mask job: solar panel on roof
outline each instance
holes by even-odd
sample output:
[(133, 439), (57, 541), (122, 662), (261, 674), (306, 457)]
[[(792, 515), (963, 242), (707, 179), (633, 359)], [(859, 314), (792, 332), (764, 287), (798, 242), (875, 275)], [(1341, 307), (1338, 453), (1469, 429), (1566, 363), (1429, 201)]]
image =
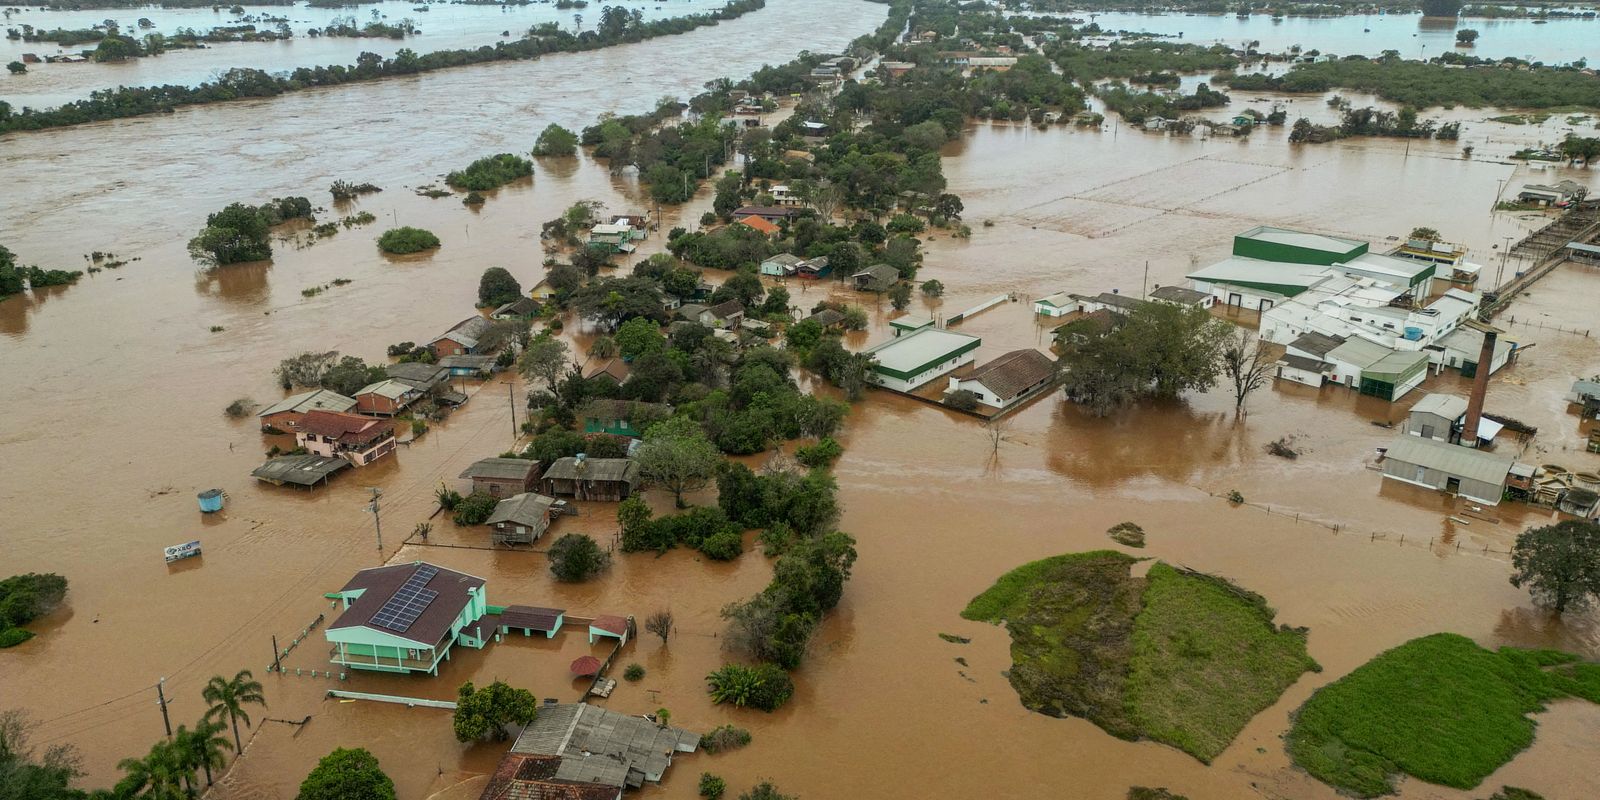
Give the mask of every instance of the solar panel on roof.
[(415, 571), (395, 593), (371, 618), (371, 624), (401, 633), (407, 630), (438, 596), (438, 592), (423, 587), (438, 573), (438, 568), (431, 565), (420, 565)]

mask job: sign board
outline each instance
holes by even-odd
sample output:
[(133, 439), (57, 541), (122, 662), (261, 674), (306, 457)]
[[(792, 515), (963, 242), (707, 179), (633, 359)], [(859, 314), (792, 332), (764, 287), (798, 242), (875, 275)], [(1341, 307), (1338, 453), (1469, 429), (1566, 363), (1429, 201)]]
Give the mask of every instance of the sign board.
[(166, 562), (170, 563), (191, 557), (201, 555), (201, 543), (198, 539), (183, 544), (166, 547), (164, 553)]

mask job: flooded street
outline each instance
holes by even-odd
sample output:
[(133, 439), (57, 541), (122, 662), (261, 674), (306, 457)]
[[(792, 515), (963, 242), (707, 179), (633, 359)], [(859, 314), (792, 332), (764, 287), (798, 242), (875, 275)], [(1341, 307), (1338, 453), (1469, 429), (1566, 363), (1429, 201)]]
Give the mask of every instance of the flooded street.
[[(119, 759), (142, 753), (163, 731), (152, 685), (163, 676), (175, 726), (203, 713), (199, 689), (210, 676), (253, 668), (269, 699), (244, 756), (211, 797), (288, 800), (315, 761), (337, 745), (370, 748), (406, 798), (474, 799), (506, 745), (458, 745), (445, 711), (325, 699), (327, 688), (450, 699), (461, 682), (500, 679), (567, 702), (583, 692), (565, 665), (591, 648), (576, 635), (456, 649), (438, 677), (295, 675), (329, 667), (320, 629), (268, 676), (273, 634), (285, 645), (330, 607), (323, 597), (365, 566), (422, 559), (488, 579), (488, 602), (566, 607), (573, 615), (674, 613), (679, 632), (666, 646), (647, 634), (620, 657), (647, 668), (641, 683), (620, 685), (606, 707), (631, 714), (671, 708), (674, 723), (699, 732), (729, 722), (751, 729), (755, 742), (735, 754), (683, 756), (649, 797), (692, 798), (700, 771), (721, 773), (737, 791), (765, 778), (804, 798), (923, 797), (932, 781), (948, 796), (1121, 798), (1129, 785), (1165, 786), (1197, 800), (1337, 797), (1289, 763), (1281, 741), (1290, 713), (1312, 693), (1388, 647), (1444, 629), (1486, 644), (1558, 647), (1600, 659), (1600, 619), (1591, 612), (1552, 622), (1506, 581), (1511, 540), (1548, 513), (1507, 503), (1493, 510), (1501, 522), (1457, 525), (1439, 494), (1383, 483), (1369, 462), (1421, 390), (1393, 406), (1340, 389), (1269, 385), (1252, 396), (1242, 421), (1225, 390), (1098, 420), (1050, 395), (1007, 418), (998, 448), (975, 419), (874, 391), (849, 414), (836, 473), (844, 519), (860, 554), (840, 608), (825, 622), (790, 703), (772, 715), (710, 705), (703, 676), (722, 663), (720, 608), (765, 587), (772, 570), (757, 548), (726, 564), (688, 552), (622, 554), (598, 581), (555, 584), (541, 553), (482, 550), (488, 535), (437, 518), (431, 543), (403, 542), (465, 465), (513, 444), (506, 385), (467, 383), (474, 399), (412, 446), (312, 493), (257, 485), (248, 475), (276, 439), (221, 413), (234, 398), (280, 399), (271, 368), (298, 351), (335, 349), (376, 362), (392, 342), (425, 340), (471, 313), (482, 268), (503, 265), (528, 288), (542, 275), (539, 225), (581, 198), (620, 213), (644, 208), (637, 184), (586, 157), (540, 162), (533, 179), (495, 191), (480, 211), (410, 191), (490, 152), (525, 151), (548, 122), (579, 128), (603, 111), (642, 112), (663, 95), (692, 96), (704, 81), (840, 46), (881, 22), (885, 7), (851, 0), (769, 0), (766, 10), (676, 38), (31, 134), (0, 139), (1, 240), (26, 263), (75, 268), (94, 249), (140, 260), (52, 291), (0, 302), (0, 562), (11, 572), (57, 571), (72, 581), (67, 607), (35, 627), (39, 637), (0, 654), (0, 709), (22, 707), (44, 722), (35, 743), (74, 743), (85, 757), (84, 787), (109, 786)], [(1257, 224), (1306, 227), (1383, 244), (1423, 224), (1467, 245), (1493, 276), (1495, 245), (1544, 221), (1489, 211), (1501, 187), (1571, 178), (1600, 188), (1597, 170), (1531, 170), (1504, 157), (1548, 132), (1481, 122), (1494, 112), (1434, 112), (1467, 121), (1460, 143), (1365, 139), (1290, 148), (1277, 128), (1240, 140), (1167, 138), (1112, 125), (1102, 132), (981, 124), (948, 149), (944, 170), (975, 234), (968, 242), (934, 235), (919, 280), (940, 279), (946, 296), (911, 308), (947, 317), (1002, 293), (1021, 298), (968, 319), (959, 330), (984, 337), (979, 360), (1049, 341), (1026, 301), (1054, 291), (1139, 293), (1162, 286), (1226, 253), (1233, 234)], [(1002, 674), (1010, 665), (1006, 630), (958, 617), (966, 602), (1015, 565), (1052, 554), (1109, 547), (1105, 529), (1128, 519), (1148, 531), (1147, 556), (1230, 578), (1268, 598), (1282, 624), (1309, 627), (1309, 651), (1325, 670), (1301, 678), (1209, 767), (1170, 747), (1116, 740), (1088, 722), (1027, 713)], [(1487, 406), (1540, 427), (1525, 462), (1599, 468), (1562, 396), (1575, 376), (1600, 373), (1600, 340), (1551, 327), (1594, 328), (1600, 269), (1566, 266), (1539, 282), (1498, 321), (1532, 350), (1492, 381)], [(207, 214), (228, 203), (301, 193), (323, 204), (331, 180), (372, 181), (386, 190), (321, 218), (371, 210), (380, 220), (302, 249), (278, 245), (272, 264), (198, 272), (184, 248)], [(1558, 798), (1600, 797), (1600, 774), (1572, 766), (1600, 759), (1600, 707), (1563, 702), (1540, 717), (1536, 743), (1474, 793), (1403, 782), (1401, 798), (1478, 799), (1506, 781)], [(824, 284), (790, 288), (799, 307), (832, 293), (868, 307), (872, 328), (847, 340), (852, 348), (888, 338), (889, 304)], [(372, 240), (393, 223), (426, 226), (445, 242), (432, 256), (387, 259)], [(615, 505), (586, 502), (555, 529), (612, 541)], [(168, 567), (159, 548), (199, 537), (204, 557)], [(193, 494), (214, 486), (229, 492), (225, 513), (201, 518)], [(368, 486), (383, 487), (381, 554), (366, 505)], [(711, 203), (705, 190), (661, 227), (696, 219)], [(1302, 457), (1285, 462), (1262, 448), (1291, 435)], [(342, 277), (354, 281), (305, 299), (300, 290)], [(1465, 393), (1454, 372), (1423, 387)], [(1307, 115), (1329, 114), (1320, 98), (1298, 98)], [(1236, 508), (1220, 497), (1234, 489), (1250, 503)], [(518, 421), (525, 389), (511, 385)], [(659, 512), (672, 498), (648, 493)]]

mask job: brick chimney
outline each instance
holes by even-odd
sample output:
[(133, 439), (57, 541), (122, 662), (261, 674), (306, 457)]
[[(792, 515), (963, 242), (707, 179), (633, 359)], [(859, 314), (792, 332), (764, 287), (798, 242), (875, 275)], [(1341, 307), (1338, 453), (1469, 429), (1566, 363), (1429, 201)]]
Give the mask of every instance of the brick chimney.
[(1485, 331), (1482, 348), (1477, 364), (1473, 388), (1469, 398), (1461, 441), (1462, 446), (1478, 447), (1478, 433), (1498, 335), (1493, 331)]

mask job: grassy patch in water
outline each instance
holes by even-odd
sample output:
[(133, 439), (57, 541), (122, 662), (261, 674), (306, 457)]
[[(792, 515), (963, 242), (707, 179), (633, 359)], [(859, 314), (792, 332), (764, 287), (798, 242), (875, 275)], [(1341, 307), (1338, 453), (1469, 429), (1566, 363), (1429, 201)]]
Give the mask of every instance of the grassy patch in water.
[(1473, 787), (1532, 743), (1536, 724), (1528, 715), (1543, 710), (1547, 701), (1570, 696), (1600, 702), (1600, 665), (1577, 663), (1577, 657), (1555, 651), (1503, 648), (1492, 652), (1459, 635), (1442, 633), (1416, 639), (1383, 653), (1312, 696), (1299, 711), (1287, 741), (1292, 760), (1320, 780), (1355, 796), (1372, 797), (1393, 792), (1395, 776), (1403, 773), (1428, 782), (1464, 789)]
[(1274, 613), (1261, 597), (1216, 577), (1180, 571), (1158, 562), (1148, 571), (1143, 610), (1135, 620), (1126, 702), (1134, 724), (1151, 739), (1175, 746), (1208, 763), (1222, 752), (1251, 718), (1273, 703), (1304, 671), (1321, 669), (1307, 653), (1305, 632), (1273, 625)]
[(974, 599), (961, 614), (968, 619), (1006, 623), (1012, 639), (1010, 681), (1025, 707), (1045, 714), (1086, 718), (1119, 738), (1136, 739), (1139, 734), (1127, 717), (1123, 700), (1134, 618), (1139, 610), (1143, 580), (1131, 578), (1130, 569), (1137, 559), (1114, 551), (1095, 551), (1048, 558), (1021, 566), (1002, 576), (995, 585)]
[(964, 618), (1005, 623), (1012, 638), (1010, 681), (1025, 707), (1046, 714), (1087, 718), (1113, 735), (1128, 739), (1148, 738), (1172, 745), (1207, 763), (1223, 750), (1254, 714), (1272, 703), (1303, 671), (1318, 668), (1305, 652), (1305, 633), (1274, 627), (1272, 612), (1261, 598), (1213, 577), (1181, 572), (1158, 562), (1144, 579), (1130, 575), (1137, 559), (1111, 550), (1050, 557), (1010, 571), (966, 607)]

